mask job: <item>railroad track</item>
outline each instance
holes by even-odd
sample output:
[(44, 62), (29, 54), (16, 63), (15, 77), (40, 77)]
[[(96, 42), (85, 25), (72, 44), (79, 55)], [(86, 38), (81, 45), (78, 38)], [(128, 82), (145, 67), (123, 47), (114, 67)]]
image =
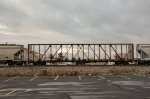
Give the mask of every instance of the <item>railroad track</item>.
[(150, 65), (139, 65), (135, 64), (137, 65), (133, 64), (129, 64), (131, 65), (31, 65), (17, 66), (3, 66), (5, 65), (1, 66), (0, 67), (1, 68), (18, 68), (25, 67), (29, 68), (38, 67), (93, 67), (91, 66), (96, 67), (149, 67)]

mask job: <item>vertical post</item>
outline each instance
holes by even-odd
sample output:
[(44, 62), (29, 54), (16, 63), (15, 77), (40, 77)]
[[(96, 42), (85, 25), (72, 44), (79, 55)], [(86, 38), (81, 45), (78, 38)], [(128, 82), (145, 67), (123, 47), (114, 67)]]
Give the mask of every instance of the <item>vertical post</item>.
[(139, 47), (137, 43), (136, 45), (136, 58), (138, 58), (138, 52), (137, 51), (138, 51), (137, 47)]
[(78, 58), (79, 60), (79, 51), (78, 53), (79, 49), (79, 45), (77, 45), (77, 52), (78, 56), (77, 54)]
[(41, 48), (40, 50), (40, 43), (39, 46), (39, 59), (41, 62), (40, 57), (41, 59), (40, 55), (41, 53), (40, 52)]
[(73, 44), (71, 45), (72, 47), (72, 63), (74, 61), (73, 58)]
[(22, 58), (23, 56), (23, 61), (25, 61), (24, 57), (25, 59), (24, 54), (24, 45), (22, 49), (23, 53), (22, 51), (23, 55)]
[(129, 54), (127, 50), (127, 44), (126, 47), (126, 58), (128, 61), (128, 56)]
[(121, 60), (123, 58), (122, 55), (122, 43), (121, 46)]
[(132, 60), (134, 60), (134, 44), (132, 44)]
[(30, 51), (29, 44), (28, 45), (28, 63), (30, 59), (29, 58), (30, 56), (29, 55)]
[[(44, 45), (44, 62), (46, 59), (46, 45)], [(42, 57), (43, 57), (43, 56), (42, 55)]]
[(143, 49), (142, 48), (143, 48), (141, 44), (141, 53), (140, 59), (143, 59)]
[(56, 55), (56, 59), (58, 59), (57, 54), (58, 54), (57, 51), (57, 45), (55, 45), (56, 49), (55, 48), (56, 53), (55, 51)]
[(105, 49), (105, 62), (106, 60), (106, 45), (104, 45)]
[(52, 45), (50, 45), (50, 59), (52, 63), (52, 56), (53, 58), (52, 49)]
[(114, 46), (115, 46), (115, 51), (116, 51), (115, 56), (115, 60), (116, 60), (118, 56), (117, 53), (118, 55), (116, 43)]
[(22, 63), (24, 54), (24, 49), (22, 48), (24, 48), (22, 44), (20, 47), (21, 47), (20, 50), (20, 60)]
[(95, 44), (94, 46), (94, 62), (95, 60)]
[(88, 45), (88, 61), (89, 59), (89, 46), (91, 45)]
[(68, 58), (68, 45), (66, 45), (67, 53), (67, 60)]
[(100, 46), (102, 45), (99, 45), (99, 62), (100, 60)]
[(61, 46), (61, 54), (62, 52), (62, 44)]
[(82, 45), (83, 47), (83, 60), (84, 58), (84, 45)]
[(34, 55), (33, 57), (34, 53), (33, 55), (34, 51), (32, 51), (32, 47), (33, 45), (32, 44), (28, 44), (28, 62), (31, 62), (29, 61), (33, 62), (33, 59)]
[(61, 61), (63, 61), (63, 55), (62, 48), (63, 46), (61, 44), (61, 53), (62, 57), (61, 55)]
[(31, 48), (33, 47), (32, 56), (33, 54), (32, 58), (34, 63), (35, 61), (35, 45), (32, 45)]
[(112, 60), (111, 57), (111, 47), (112, 45), (110, 43), (109, 48), (110, 56), (110, 60)]

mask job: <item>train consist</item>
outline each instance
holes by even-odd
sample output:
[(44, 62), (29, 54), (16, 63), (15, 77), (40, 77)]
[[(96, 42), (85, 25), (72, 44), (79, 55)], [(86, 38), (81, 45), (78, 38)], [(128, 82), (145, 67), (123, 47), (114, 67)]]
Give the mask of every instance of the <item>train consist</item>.
[(116, 65), (123, 64), (121, 65), (132, 64), (150, 64), (150, 58), (149, 60), (150, 54), (150, 44), (139, 44), (135, 45), (130, 43), (118, 44), (120, 43), (116, 44), (28, 44), (28, 48), (26, 48), (22, 45), (10, 44), (0, 44), (0, 64), (6, 64), (10, 66), (17, 65), (21, 66), (22, 65), (110, 65), (108, 64), (114, 65), (112, 64)]

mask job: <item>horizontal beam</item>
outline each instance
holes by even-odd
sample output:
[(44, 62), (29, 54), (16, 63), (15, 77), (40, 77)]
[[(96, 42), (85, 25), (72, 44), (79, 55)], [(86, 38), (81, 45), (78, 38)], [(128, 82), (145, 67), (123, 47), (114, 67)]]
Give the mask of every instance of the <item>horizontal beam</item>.
[(23, 46), (25, 45), (21, 45), (11, 44), (0, 44), (0, 46)]
[(108, 44), (110, 43), (106, 44), (108, 43), (103, 43), (97, 44), (99, 43), (95, 44), (97, 43), (93, 44), (95, 43), (91, 44), (79, 43), (81, 44), (28, 44), (31, 45), (132, 45), (132, 43), (114, 43)]

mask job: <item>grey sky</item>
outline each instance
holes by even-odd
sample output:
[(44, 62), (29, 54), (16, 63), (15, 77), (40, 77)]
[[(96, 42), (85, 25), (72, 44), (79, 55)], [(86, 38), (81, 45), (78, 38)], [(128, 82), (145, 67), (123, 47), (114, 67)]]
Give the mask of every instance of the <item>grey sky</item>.
[(32, 43), (87, 43), (85, 42), (94, 43), (92, 42), (99, 43), (111, 43), (109, 42), (118, 43), (126, 42), (141, 43), (149, 43), (150, 41), (149, 36), (150, 38), (150, 5), (150, 0), (0, 0), (0, 39), (1, 39), (0, 43), (8, 42), (9, 43), (24, 43), (22, 44)]

